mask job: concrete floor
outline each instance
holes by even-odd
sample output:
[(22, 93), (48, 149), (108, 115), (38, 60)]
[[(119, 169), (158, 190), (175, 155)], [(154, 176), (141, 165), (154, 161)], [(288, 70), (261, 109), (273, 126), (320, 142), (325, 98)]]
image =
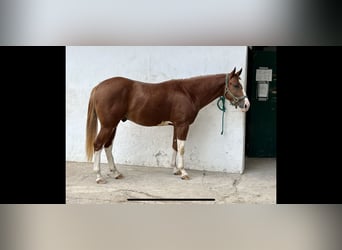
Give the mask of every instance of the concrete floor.
[[(108, 182), (105, 184), (96, 184), (95, 180), (96, 175), (92, 172), (92, 163), (66, 162), (66, 203), (71, 204), (81, 204), (134, 203), (173, 204), (195, 203), (210, 204), (248, 203), (267, 204), (276, 204), (276, 158), (246, 158), (246, 166), (245, 171), (242, 175), (238, 174), (232, 174), (194, 170), (187, 170), (191, 180), (181, 180), (179, 176), (172, 175), (172, 168), (164, 168), (133, 166), (117, 165), (118, 170), (124, 175), (123, 179), (106, 178)], [(214, 198), (216, 201), (126, 201), (129, 198), (154, 198), (158, 199), (199, 198)], [(109, 171), (106, 164), (102, 164), (102, 172), (105, 177)]]

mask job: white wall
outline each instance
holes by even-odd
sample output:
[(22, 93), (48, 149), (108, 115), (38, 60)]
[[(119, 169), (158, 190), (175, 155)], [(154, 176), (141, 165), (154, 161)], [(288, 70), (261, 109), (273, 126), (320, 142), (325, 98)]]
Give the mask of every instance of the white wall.
[[(178, 46), (174, 47), (116, 47), (67, 47), (66, 52), (66, 161), (86, 161), (85, 150), (85, 127), (88, 102), (91, 89), (101, 81), (114, 76), (122, 76), (142, 81), (155, 83), (166, 80), (180, 78), (186, 78), (194, 76), (230, 72), (236, 65), (237, 69), (243, 68), (242, 81), (245, 85), (247, 67), (247, 47), (243, 46), (221, 47)], [(216, 100), (200, 111), (195, 121), (190, 127), (185, 149), (185, 167), (191, 169), (237, 173), (241, 173), (244, 168), (245, 114), (229, 104), (225, 116), (224, 135), (220, 135), (221, 129), (221, 118), (222, 112), (217, 109)], [(114, 142), (114, 160), (119, 164), (149, 166), (170, 167), (173, 126), (157, 127), (144, 127), (128, 121), (119, 124)], [(102, 162), (107, 162), (103, 152)]]

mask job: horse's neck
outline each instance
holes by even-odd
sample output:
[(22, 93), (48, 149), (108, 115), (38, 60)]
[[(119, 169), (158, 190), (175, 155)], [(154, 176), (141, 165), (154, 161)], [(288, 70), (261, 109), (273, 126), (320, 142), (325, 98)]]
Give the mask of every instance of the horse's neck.
[(191, 90), (189, 90), (189, 93), (199, 109), (201, 109), (207, 105), (220, 96), (224, 95), (224, 85), (225, 77), (224, 73), (219, 75), (204, 77), (203, 79), (199, 79), (195, 81), (191, 84)]

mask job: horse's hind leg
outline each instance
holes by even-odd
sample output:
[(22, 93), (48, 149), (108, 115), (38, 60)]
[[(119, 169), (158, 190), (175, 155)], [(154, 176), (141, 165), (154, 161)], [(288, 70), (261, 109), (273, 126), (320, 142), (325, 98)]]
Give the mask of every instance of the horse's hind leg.
[(171, 161), (171, 166), (173, 169), (173, 174), (176, 175), (180, 175), (181, 173), (180, 168), (179, 170), (176, 164), (177, 152), (177, 142), (176, 129), (174, 126), (173, 141), (172, 147), (173, 149), (173, 153)]
[(114, 128), (110, 137), (106, 144), (104, 146), (109, 168), (111, 173), (110, 176), (112, 176), (116, 179), (124, 178), (123, 177), (123, 176), (117, 169), (114, 160), (112, 152), (113, 142), (115, 136), (116, 130), (116, 128)]
[(107, 182), (101, 174), (100, 162), (101, 154), (103, 146), (108, 140), (110, 137), (113, 130), (113, 128), (107, 128), (101, 127), (100, 131), (95, 140), (94, 145), (94, 165), (93, 169), (95, 173), (96, 171), (97, 176), (96, 181), (98, 184), (103, 184)]

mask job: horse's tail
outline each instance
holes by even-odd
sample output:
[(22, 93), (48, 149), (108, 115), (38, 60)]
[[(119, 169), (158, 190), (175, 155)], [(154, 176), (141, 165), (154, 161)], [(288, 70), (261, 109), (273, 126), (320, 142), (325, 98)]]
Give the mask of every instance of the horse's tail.
[(97, 115), (95, 110), (94, 101), (94, 95), (95, 89), (93, 89), (90, 96), (88, 107), (88, 111), (86, 129), (86, 152), (88, 161), (91, 161), (93, 157), (94, 149), (94, 143), (97, 132)]

